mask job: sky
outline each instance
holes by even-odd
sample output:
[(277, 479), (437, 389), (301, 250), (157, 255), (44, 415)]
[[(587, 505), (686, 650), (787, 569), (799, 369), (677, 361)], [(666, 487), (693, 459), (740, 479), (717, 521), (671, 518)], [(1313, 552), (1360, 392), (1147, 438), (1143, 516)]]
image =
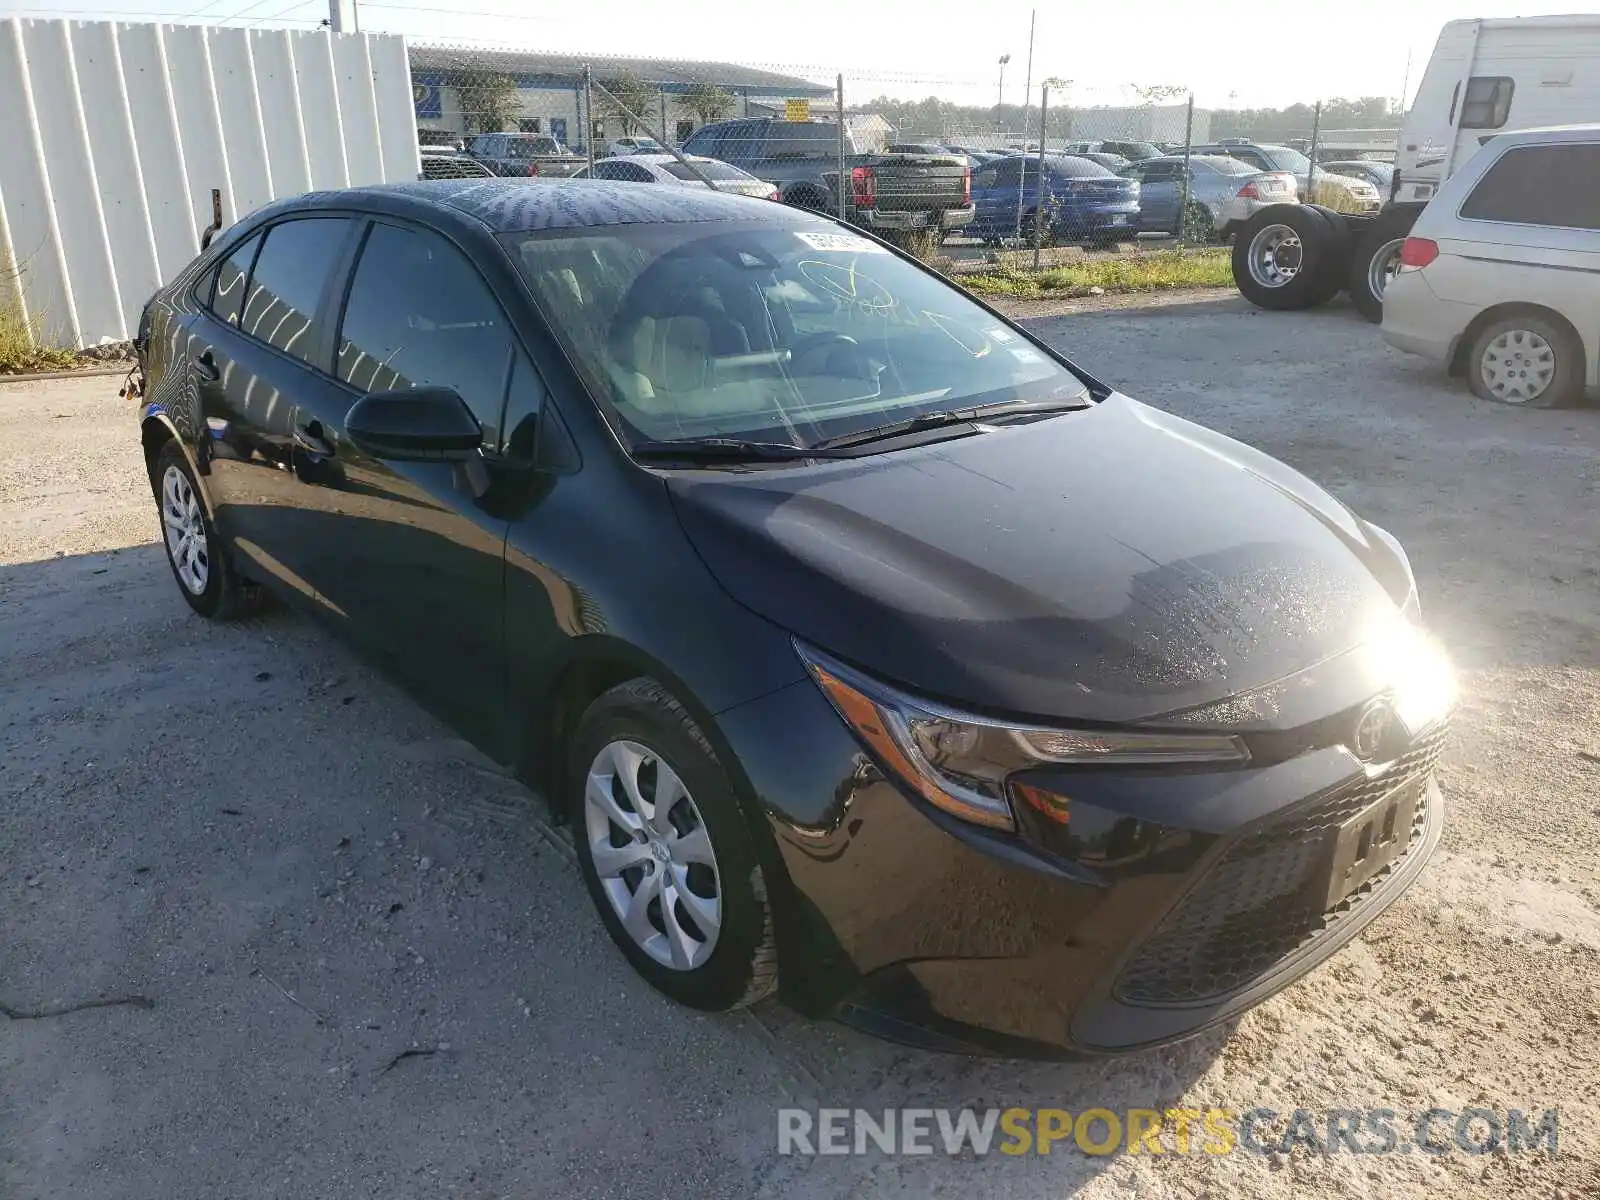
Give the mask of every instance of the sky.
[[(362, 30), (404, 33), (416, 41), (481, 44), (523, 49), (740, 62), (822, 79), (845, 73), (847, 101), (854, 104), (883, 93), (906, 100), (936, 95), (962, 104), (993, 105), (999, 92), (1001, 55), (1010, 54), (1003, 81), (1006, 102), (1021, 104), (1027, 69), (1031, 5), (1025, 0), (988, 0), (984, 3), (863, 4), (858, 0), (822, 0), (758, 6), (746, 0), (603, 0), (596, 2), (503, 0), (358, 0)], [(1203, 107), (1273, 107), (1340, 96), (1399, 95), (1408, 80), (1413, 95), (1440, 28), (1449, 19), (1570, 12), (1573, 2), (1484, 5), (1468, 12), (1434, 0), (1144, 0), (1054, 5), (1038, 9), (1032, 72), (1034, 102), (1044, 79), (1070, 80), (1069, 99), (1079, 104), (1132, 102), (1131, 84), (1186, 87)], [(268, 29), (311, 28), (327, 13), (327, 0), (97, 0), (0, 0), (0, 16), (211, 22)], [(1065, 90), (1059, 83), (1051, 90), (1054, 104)]]

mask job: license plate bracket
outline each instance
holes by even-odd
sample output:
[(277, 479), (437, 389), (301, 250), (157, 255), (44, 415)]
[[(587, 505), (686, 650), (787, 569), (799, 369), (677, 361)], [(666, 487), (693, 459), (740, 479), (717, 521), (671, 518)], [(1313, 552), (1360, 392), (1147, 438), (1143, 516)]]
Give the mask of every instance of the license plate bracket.
[(1343, 823), (1335, 841), (1324, 907), (1331, 910), (1400, 857), (1410, 843), (1417, 804), (1421, 793), (1420, 785), (1414, 781), (1399, 787)]

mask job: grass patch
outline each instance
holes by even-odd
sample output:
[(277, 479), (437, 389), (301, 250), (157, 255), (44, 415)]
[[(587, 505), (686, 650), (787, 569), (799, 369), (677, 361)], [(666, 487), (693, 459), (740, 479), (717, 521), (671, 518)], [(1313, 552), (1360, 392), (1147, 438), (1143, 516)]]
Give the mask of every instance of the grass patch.
[(977, 293), (1027, 299), (1075, 297), (1096, 294), (1094, 288), (1106, 294), (1134, 293), (1193, 287), (1228, 287), (1233, 285), (1229, 251), (1217, 250), (1151, 252), (1113, 258), (1093, 259), (1034, 272), (1007, 270), (972, 275), (952, 276), (952, 280)]
[(79, 357), (74, 350), (37, 345), (19, 311), (15, 306), (0, 306), (0, 376), (73, 369), (79, 365)]

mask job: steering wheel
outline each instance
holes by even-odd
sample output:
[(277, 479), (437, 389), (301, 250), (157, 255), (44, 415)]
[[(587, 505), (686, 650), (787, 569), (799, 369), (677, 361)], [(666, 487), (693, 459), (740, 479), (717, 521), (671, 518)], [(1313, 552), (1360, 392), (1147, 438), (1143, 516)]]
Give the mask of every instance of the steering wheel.
[[(818, 358), (817, 367), (823, 369), (820, 373), (832, 373), (852, 377), (871, 378), (871, 362), (857, 340), (849, 335), (828, 331), (805, 336), (790, 348), (791, 362), (797, 366), (806, 359)], [(848, 364), (848, 370), (828, 372), (824, 369), (832, 360), (834, 352), (844, 355)], [(796, 370), (796, 374), (804, 374), (808, 372)]]

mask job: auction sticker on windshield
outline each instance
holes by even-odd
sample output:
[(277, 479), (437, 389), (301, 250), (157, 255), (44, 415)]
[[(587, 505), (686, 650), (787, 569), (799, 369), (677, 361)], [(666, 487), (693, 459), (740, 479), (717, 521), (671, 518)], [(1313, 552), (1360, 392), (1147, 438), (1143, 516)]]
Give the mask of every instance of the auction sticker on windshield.
[(797, 231), (795, 236), (813, 250), (824, 252), (853, 253), (888, 253), (887, 248), (862, 237), (847, 233)]

